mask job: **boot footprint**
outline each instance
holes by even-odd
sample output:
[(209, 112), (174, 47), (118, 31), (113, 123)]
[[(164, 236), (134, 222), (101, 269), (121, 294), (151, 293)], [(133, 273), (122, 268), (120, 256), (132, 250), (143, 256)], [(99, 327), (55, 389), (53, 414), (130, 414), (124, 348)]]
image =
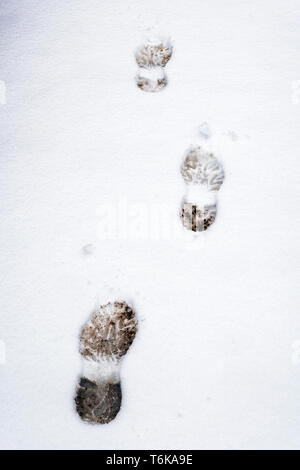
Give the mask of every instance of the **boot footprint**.
[(80, 352), (83, 357), (83, 374), (78, 383), (75, 400), (76, 409), (80, 417), (87, 422), (97, 424), (105, 424), (114, 419), (120, 410), (122, 397), (119, 370), (120, 359), (125, 355), (134, 340), (137, 330), (137, 323), (133, 310), (124, 302), (113, 302), (102, 306), (96, 311), (82, 329), (80, 339)]
[(140, 67), (136, 79), (137, 86), (144, 91), (149, 92), (157, 92), (164, 88), (167, 84), (167, 77), (164, 68), (171, 57), (173, 51), (171, 43), (166, 40), (161, 41), (148, 42), (138, 49), (135, 56), (137, 64)]
[(221, 165), (212, 153), (206, 151), (200, 147), (193, 147), (187, 154), (181, 168), (181, 173), (187, 186), (187, 192), (185, 196), (181, 213), (181, 217), (184, 227), (195, 232), (200, 232), (206, 230), (215, 221), (217, 210), (216, 195), (223, 183), (224, 179), (224, 172)]

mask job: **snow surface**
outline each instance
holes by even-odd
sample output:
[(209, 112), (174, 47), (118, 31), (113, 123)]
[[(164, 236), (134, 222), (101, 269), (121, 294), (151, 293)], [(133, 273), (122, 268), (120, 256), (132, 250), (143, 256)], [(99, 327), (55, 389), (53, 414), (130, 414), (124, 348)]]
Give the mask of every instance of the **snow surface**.
[[(1, 154), (0, 165), (1, 228), (0, 365), (0, 447), (7, 449), (195, 449), (300, 448), (300, 331), (298, 283), (299, 271), (299, 222), (300, 24), (300, 0), (88, 0), (2, 0), (0, 5), (1, 45)], [(91, 426), (80, 421), (72, 403), (81, 366), (78, 340), (79, 329), (97, 305), (119, 299), (131, 302), (139, 319), (139, 332), (122, 365), (123, 406), (117, 418), (109, 425)], [(214, 151), (225, 169), (225, 182), (218, 194), (218, 212), (216, 222), (195, 240), (184, 234), (179, 215), (185, 188), (180, 172), (181, 161), (190, 145), (202, 144)], [(158, 94), (144, 93), (136, 87), (135, 76), (138, 69), (133, 53), (145, 38), (157, 34), (171, 38), (175, 51), (167, 66), (168, 86)], [(102, 223), (111, 209), (115, 235), (104, 236)], [(213, 137), (201, 139), (199, 129), (205, 121)], [(146, 215), (146, 229), (140, 231), (139, 221)]]

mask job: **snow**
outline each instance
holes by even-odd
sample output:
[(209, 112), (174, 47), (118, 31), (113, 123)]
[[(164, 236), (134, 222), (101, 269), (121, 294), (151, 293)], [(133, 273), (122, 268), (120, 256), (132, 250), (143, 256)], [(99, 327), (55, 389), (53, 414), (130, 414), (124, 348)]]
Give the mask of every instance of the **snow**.
[[(79, 1), (2, 0), (0, 8), (1, 42), (1, 131), (0, 188), (2, 229), (0, 235), (1, 252), (0, 341), (7, 360), (0, 359), (1, 449), (200, 449), (299, 448), (300, 417), (299, 302), (297, 279), (299, 272), (298, 218), (300, 90), (299, 82), (300, 0), (202, 0), (175, 0)], [(74, 409), (73, 399), (81, 366), (78, 333), (95, 307), (110, 300), (125, 300), (135, 308), (139, 323), (139, 332), (121, 367), (123, 406), (117, 418), (109, 425), (91, 426), (80, 421)], [(178, 216), (186, 189), (179, 170), (188, 147), (200, 144), (213, 151), (224, 167), (225, 182), (218, 194), (217, 220), (205, 233), (185, 234)], [(171, 38), (175, 51), (166, 68), (169, 84), (159, 93), (145, 93), (137, 88), (134, 53), (143, 40), (156, 34)], [(116, 236), (106, 240), (101, 229), (108, 208), (127, 204), (127, 212), (118, 215)], [(206, 121), (212, 137), (201, 141), (199, 128)], [(135, 237), (142, 219), (145, 214), (150, 228)]]
[(97, 362), (93, 360), (83, 358), (83, 365), (82, 369), (83, 371), (82, 376), (94, 382), (107, 382), (116, 384), (120, 382), (119, 367), (117, 361), (113, 359), (109, 360), (105, 359), (106, 360), (98, 360)]

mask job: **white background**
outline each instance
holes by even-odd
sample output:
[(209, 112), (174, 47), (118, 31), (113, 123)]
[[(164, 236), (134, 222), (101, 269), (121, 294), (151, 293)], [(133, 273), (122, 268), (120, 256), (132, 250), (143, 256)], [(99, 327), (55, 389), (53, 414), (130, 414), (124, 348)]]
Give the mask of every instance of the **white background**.
[[(193, 449), (300, 448), (300, 327), (297, 282), (299, 275), (299, 238), (300, 0), (50, 0), (2, 0), (0, 8), (1, 39), (0, 78), (6, 85), (6, 104), (0, 104), (1, 289), (0, 300), (0, 340), (5, 344), (6, 360), (0, 367), (0, 448), (51, 449)], [(149, 234), (137, 241), (134, 231), (125, 239), (103, 240), (98, 231), (103, 205), (127, 201), (129, 207), (165, 204), (171, 208), (165, 218), (182, 230), (178, 216), (185, 187), (179, 171), (183, 156), (191, 144), (201, 143), (198, 127), (205, 121), (211, 126), (212, 138), (203, 143), (213, 149), (224, 166), (227, 179), (218, 195), (218, 214), (215, 224), (196, 240), (153, 239)], [(122, 298), (133, 303), (139, 320), (139, 332), (122, 365), (123, 406), (117, 418), (107, 426), (92, 426), (81, 422), (73, 408), (74, 389), (82, 367), (77, 338), (82, 325), (98, 303)], [(172, 38), (175, 53), (166, 68), (170, 83), (162, 93), (146, 94), (136, 87), (134, 79), (137, 69), (133, 54), (137, 46), (154, 33)], [(92, 243), (91, 254), (85, 254), (81, 247)]]

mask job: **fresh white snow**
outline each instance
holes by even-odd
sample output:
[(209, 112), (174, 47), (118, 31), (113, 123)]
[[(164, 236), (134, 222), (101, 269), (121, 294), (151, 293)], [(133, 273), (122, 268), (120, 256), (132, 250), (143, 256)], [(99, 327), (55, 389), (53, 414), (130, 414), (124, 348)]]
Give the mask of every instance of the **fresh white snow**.
[[(196, 449), (299, 448), (300, 418), (299, 218), (300, 30), (300, 0), (100, 0), (21, 0), (2, 0), (0, 7), (0, 99), (0, 191), (1, 209), (0, 256), (1, 276), (0, 315), (0, 448), (8, 449)], [(122, 409), (114, 421), (107, 425), (92, 426), (81, 422), (72, 403), (81, 366), (78, 332), (95, 307), (113, 300), (125, 300), (133, 306), (139, 321), (138, 335), (120, 367), (123, 394)], [(205, 232), (196, 234), (185, 233), (179, 217), (185, 186), (179, 171), (186, 151), (192, 145), (202, 145), (214, 152), (224, 167), (225, 181), (218, 195), (218, 211), (215, 223)], [(175, 51), (166, 68), (169, 84), (160, 93), (146, 93), (136, 88), (135, 50), (146, 38), (158, 35), (170, 37)], [(202, 139), (198, 129), (206, 122), (211, 135)], [(105, 224), (112, 226), (114, 237), (105, 235)]]

